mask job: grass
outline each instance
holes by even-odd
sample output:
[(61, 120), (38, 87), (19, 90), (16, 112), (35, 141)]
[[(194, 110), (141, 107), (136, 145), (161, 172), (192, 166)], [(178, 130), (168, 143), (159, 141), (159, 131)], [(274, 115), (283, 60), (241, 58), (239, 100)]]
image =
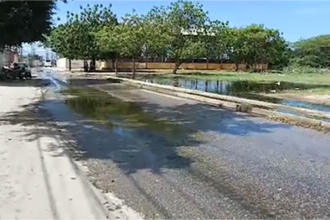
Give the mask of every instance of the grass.
[(330, 85), (330, 75), (318, 74), (302, 74), (304, 75), (296, 74), (286, 74), (264, 73), (258, 74), (260, 73), (225, 72), (220, 72), (216, 73), (210, 73), (190, 74), (180, 73), (176, 75), (170, 74), (165, 74), (161, 77), (173, 77), (177, 76), (187, 78), (197, 79), (210, 80), (233, 81), (244, 81), (249, 80), (247, 81), (264, 82), (276, 82), (280, 81), (283, 82), (300, 83), (314, 85)]
[(316, 89), (300, 90), (285, 90), (280, 93), (284, 93), (297, 94), (306, 95), (310, 94), (317, 95), (330, 95), (330, 88), (314, 88)]
[(195, 71), (179, 70), (177, 75), (169, 74), (162, 74), (163, 77), (169, 78), (177, 76), (178, 77), (207, 80), (235, 81), (242, 81), (267, 82), (279, 82), (277, 81), (286, 82), (297, 83), (313, 85), (330, 85), (330, 70), (326, 69), (322, 69), (303, 67), (287, 67), (283, 71), (259, 73), (239, 72), (217, 71)]

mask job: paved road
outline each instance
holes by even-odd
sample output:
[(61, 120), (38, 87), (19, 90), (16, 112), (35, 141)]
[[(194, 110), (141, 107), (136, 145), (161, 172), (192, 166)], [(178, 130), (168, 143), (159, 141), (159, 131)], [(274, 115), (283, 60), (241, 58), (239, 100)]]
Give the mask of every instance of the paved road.
[(208, 106), (194, 101), (169, 97), (138, 89), (124, 89), (120, 86), (105, 85), (98, 87), (115, 96), (139, 102), (145, 113), (180, 124), (164, 133), (155, 127), (146, 126), (140, 129), (123, 127), (110, 129), (105, 126), (90, 122), (80, 115), (75, 114), (62, 103), (49, 101), (45, 106), (58, 122), (65, 124), (72, 133), (81, 149), (87, 152), (89, 158), (85, 161), (89, 171), (89, 175), (94, 184), (105, 191), (110, 191), (126, 201), (126, 203), (149, 218), (208, 219), (235, 218), (246, 218), (250, 219), (265, 218), (319, 218), (330, 217), (330, 175), (330, 139), (328, 135), (314, 131), (229, 112)]

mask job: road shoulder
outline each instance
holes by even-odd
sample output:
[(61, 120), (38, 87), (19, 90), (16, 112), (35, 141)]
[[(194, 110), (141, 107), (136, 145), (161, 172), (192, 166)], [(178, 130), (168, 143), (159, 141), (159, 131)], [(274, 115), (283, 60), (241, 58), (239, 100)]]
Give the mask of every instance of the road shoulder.
[(124, 205), (112, 195), (107, 195), (103, 194), (92, 185), (81, 171), (82, 165), (77, 162), (72, 161), (65, 150), (66, 146), (62, 144), (70, 144), (64, 141), (62, 131), (55, 126), (49, 124), (50, 120), (46, 123), (47, 118), (41, 118), (36, 115), (39, 106), (40, 90), (32, 87), (0, 87), (0, 92), (3, 104), (0, 108), (1, 125), (0, 128), (0, 158), (3, 168), (0, 172), (0, 176), (5, 180), (0, 182), (0, 217), (3, 219), (9, 218), (24, 219), (28, 218), (61, 219), (142, 219), (139, 215)]

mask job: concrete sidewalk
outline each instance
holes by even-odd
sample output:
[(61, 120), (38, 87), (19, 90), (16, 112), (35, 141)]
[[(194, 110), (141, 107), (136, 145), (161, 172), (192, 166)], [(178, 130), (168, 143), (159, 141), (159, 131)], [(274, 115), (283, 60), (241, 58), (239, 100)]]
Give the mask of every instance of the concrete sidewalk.
[[(33, 119), (30, 115), (17, 113), (25, 111), (26, 106), (37, 100), (40, 96), (38, 89), (30, 87), (0, 87), (0, 97), (2, 101), (0, 108), (1, 125), (0, 128), (0, 159), (1, 163), (0, 178), (0, 219), (104, 219), (108, 218), (113, 219), (143, 219), (137, 213), (125, 206), (119, 200), (112, 200), (93, 187), (81, 173), (77, 166), (65, 153), (57, 136), (37, 132), (48, 128), (36, 127), (36, 123), (33, 123)], [(7, 116), (13, 113), (17, 115)]]

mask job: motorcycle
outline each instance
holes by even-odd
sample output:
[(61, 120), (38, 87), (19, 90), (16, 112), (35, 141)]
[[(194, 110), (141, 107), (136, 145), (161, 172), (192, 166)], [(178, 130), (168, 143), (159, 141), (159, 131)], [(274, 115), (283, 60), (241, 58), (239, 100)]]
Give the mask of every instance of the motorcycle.
[(29, 71), (23, 66), (21, 66), (16, 63), (11, 67), (5, 66), (1, 68), (0, 75), (0, 79), (4, 80), (9, 79), (15, 80), (18, 79), (22, 80), (27, 79), (32, 79), (31, 71)]
[(7, 79), (11, 79), (16, 80), (17, 78), (21, 80), (23, 80), (25, 76), (23, 75), (25, 75), (21, 68), (17, 65), (14, 65), (12, 68), (5, 66), (1, 68), (0, 78), (4, 80)]

